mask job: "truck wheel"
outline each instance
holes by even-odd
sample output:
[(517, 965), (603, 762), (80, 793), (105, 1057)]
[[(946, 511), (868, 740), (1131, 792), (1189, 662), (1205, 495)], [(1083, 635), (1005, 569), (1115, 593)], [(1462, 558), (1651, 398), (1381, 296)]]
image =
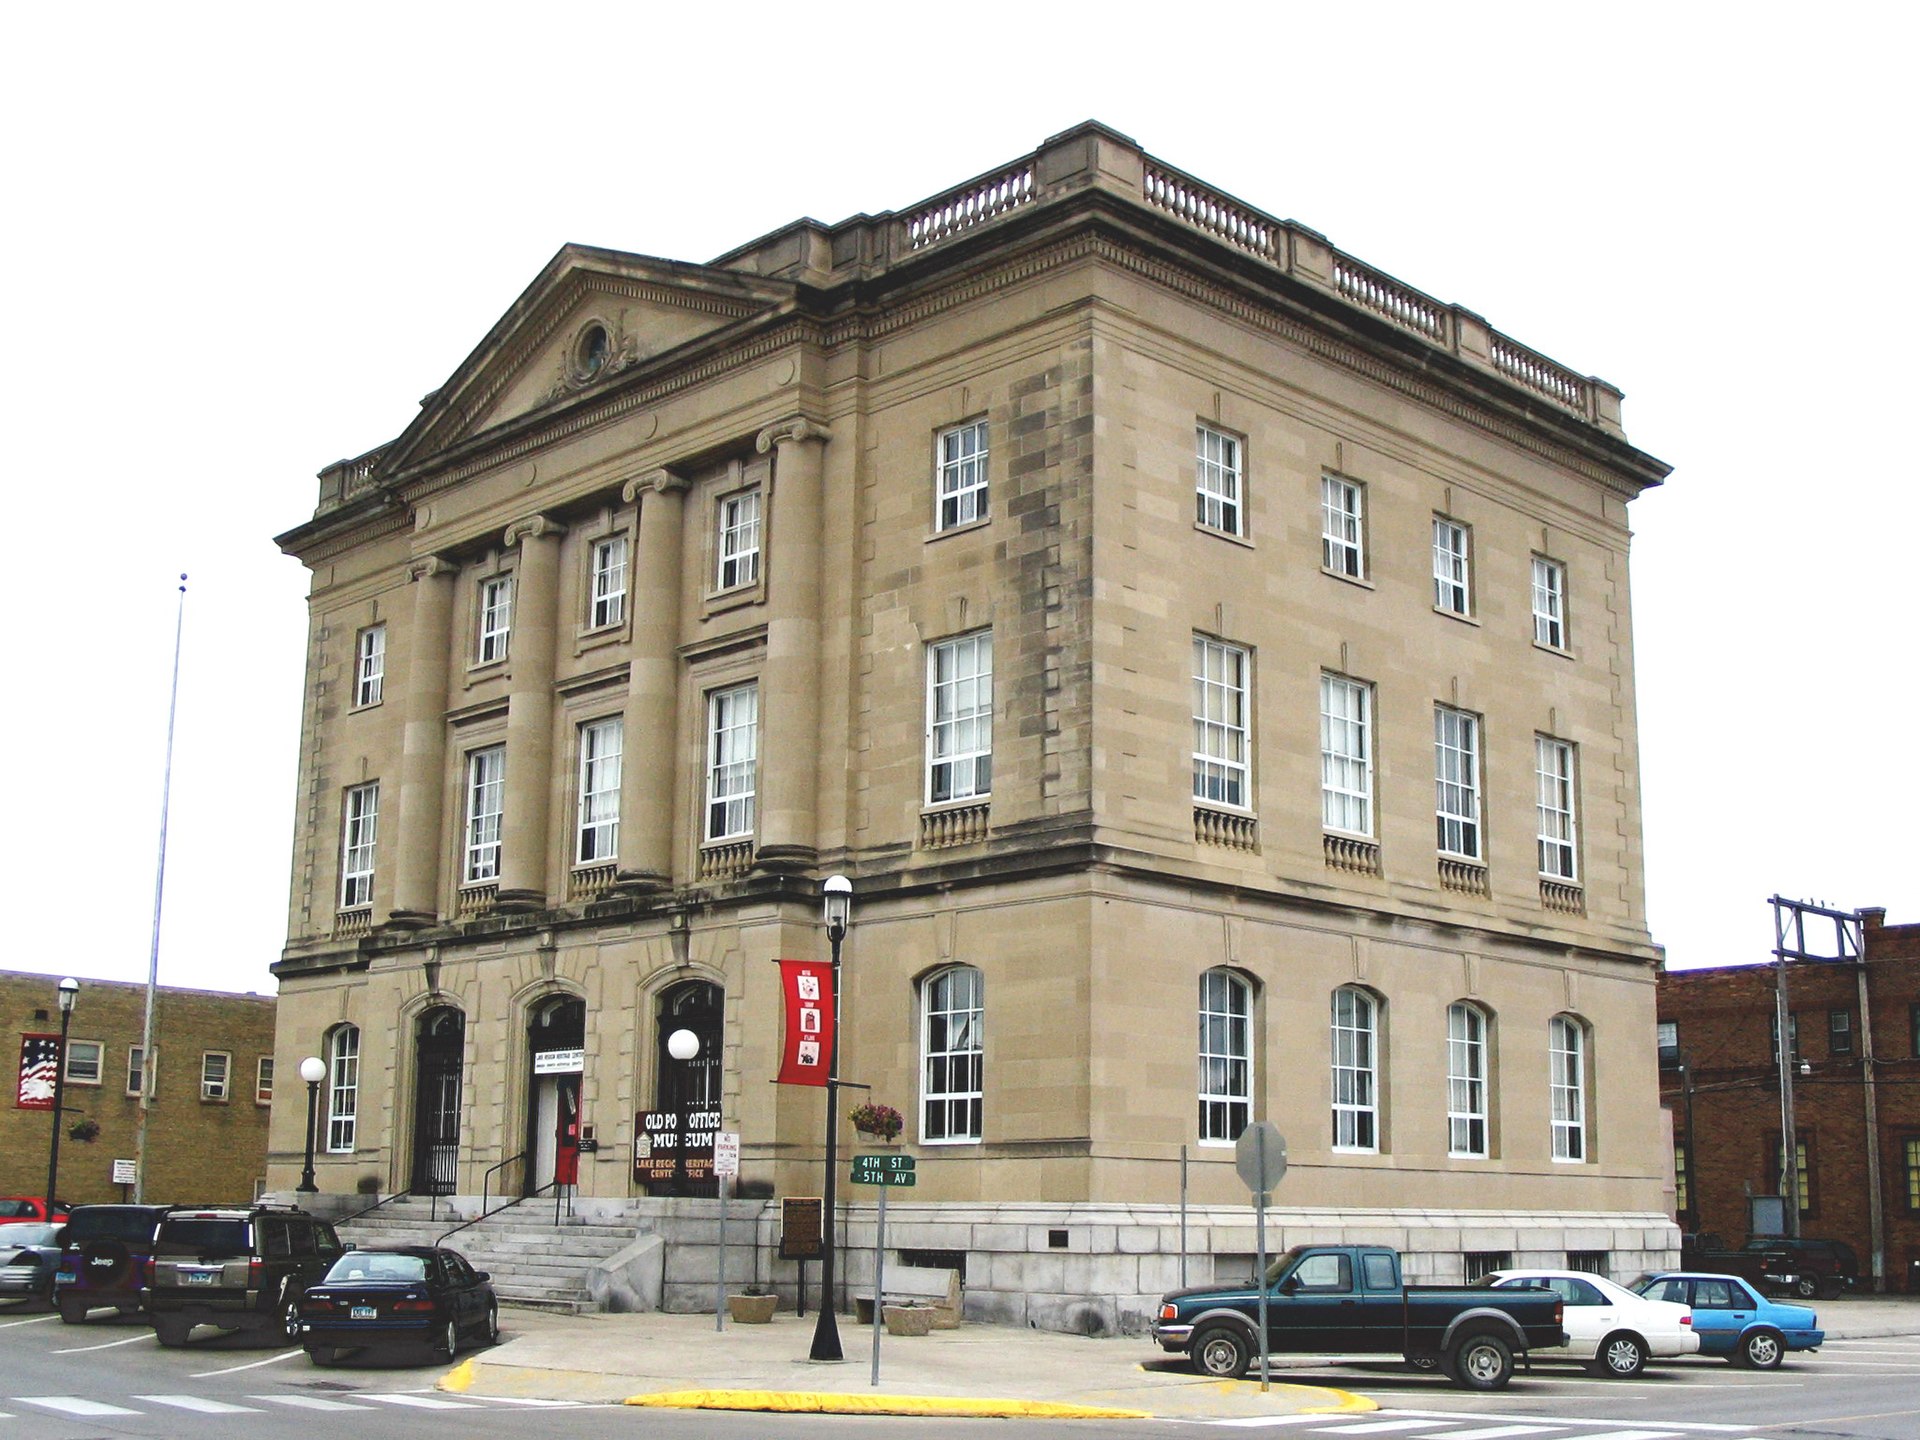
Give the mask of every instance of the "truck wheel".
[(1639, 1375), (1645, 1367), (1646, 1353), (1644, 1342), (1636, 1335), (1626, 1332), (1617, 1332), (1607, 1336), (1601, 1344), (1589, 1368), (1597, 1377), (1628, 1379)]
[(82, 1301), (63, 1298), (56, 1303), (62, 1322), (69, 1325), (83, 1323), (87, 1318), (89, 1307)]
[(1780, 1334), (1768, 1329), (1757, 1329), (1744, 1336), (1736, 1353), (1738, 1362), (1753, 1369), (1776, 1369), (1781, 1366), (1784, 1355), (1784, 1343)]
[(163, 1322), (156, 1320), (154, 1328), (157, 1341), (160, 1346), (167, 1348), (178, 1348), (186, 1344), (192, 1327), (175, 1322)]
[(1795, 1282), (1792, 1288), (1792, 1292), (1798, 1299), (1814, 1299), (1818, 1297), (1821, 1288), (1817, 1277), (1810, 1275), (1801, 1275)]
[(1456, 1344), (1448, 1357), (1448, 1371), (1459, 1385), (1473, 1390), (1490, 1391), (1504, 1388), (1510, 1380), (1513, 1370), (1511, 1351), (1505, 1342), (1495, 1335), (1482, 1333), (1468, 1336)]
[(1190, 1344), (1190, 1361), (1197, 1373), (1218, 1378), (1240, 1379), (1245, 1375), (1253, 1358), (1252, 1339), (1244, 1332), (1230, 1325), (1215, 1325), (1201, 1331)]

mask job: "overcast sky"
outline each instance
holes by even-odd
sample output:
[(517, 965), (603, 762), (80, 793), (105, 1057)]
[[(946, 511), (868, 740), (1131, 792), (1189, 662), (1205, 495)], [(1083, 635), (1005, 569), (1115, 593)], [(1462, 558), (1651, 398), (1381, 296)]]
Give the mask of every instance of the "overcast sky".
[(1631, 509), (1650, 926), (1677, 966), (1765, 959), (1774, 891), (1918, 921), (1913, 636), (1920, 509), (1910, 442), (1920, 316), (1913, 276), (1913, 12), (1836, 3), (1814, 8), (1429, 5), (764, 7), (212, 6), (11, 6), (4, 24), (4, 395), (16, 610), (7, 969), (136, 981), (147, 974), (177, 573), (189, 581), (160, 969), (163, 983), (266, 992), (285, 931), (303, 656), (305, 571), (270, 539), (312, 513), (317, 469), (393, 437), (563, 242), (702, 262), (788, 221), (903, 207), (1097, 117), (1164, 159), (1587, 372), (1623, 387), (1628, 437), (1676, 470)]

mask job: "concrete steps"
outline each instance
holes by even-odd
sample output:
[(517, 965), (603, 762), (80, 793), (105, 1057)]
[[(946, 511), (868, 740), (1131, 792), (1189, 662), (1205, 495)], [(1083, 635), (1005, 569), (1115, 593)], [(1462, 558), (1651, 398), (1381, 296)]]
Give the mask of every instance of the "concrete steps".
[[(501, 1211), (446, 1238), (476, 1269), (488, 1271), (501, 1302), (567, 1313), (597, 1309), (589, 1295), (586, 1279), (589, 1269), (629, 1246), (641, 1229), (634, 1221), (610, 1222), (563, 1215), (556, 1225), (552, 1203), (536, 1201)], [(468, 1216), (451, 1213), (443, 1201), (436, 1219), (427, 1200), (410, 1196), (338, 1226), (342, 1240), (363, 1249), (389, 1246), (434, 1244)]]

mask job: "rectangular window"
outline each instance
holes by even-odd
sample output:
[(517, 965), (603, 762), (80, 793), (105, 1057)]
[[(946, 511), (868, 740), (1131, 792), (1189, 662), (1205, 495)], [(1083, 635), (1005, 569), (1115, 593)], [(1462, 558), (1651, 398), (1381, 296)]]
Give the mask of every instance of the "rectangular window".
[(927, 757), (927, 802), (933, 804), (985, 796), (991, 792), (993, 705), (993, 657), (991, 632), (981, 632), (928, 646)]
[(1577, 1022), (1567, 1017), (1555, 1017), (1550, 1024), (1550, 1079), (1552, 1158), (1557, 1161), (1584, 1161), (1586, 1157), (1585, 1132), (1585, 1033)]
[(1333, 475), (1324, 475), (1322, 485), (1322, 517), (1323, 567), (1336, 574), (1352, 578), (1364, 578), (1365, 568), (1364, 539), (1364, 492), (1361, 486)]
[(1534, 555), (1531, 567), (1532, 607), (1535, 643), (1555, 649), (1566, 649), (1566, 569), (1562, 563)]
[(65, 1049), (65, 1078), (68, 1083), (95, 1086), (101, 1084), (104, 1046), (102, 1042), (89, 1040), (68, 1039)]
[(749, 836), (754, 831), (757, 748), (757, 685), (748, 684), (713, 693), (709, 698), (707, 779), (705, 839), (710, 842)]
[(622, 720), (616, 717), (590, 722), (580, 727), (577, 863), (584, 865), (612, 862), (617, 856), (623, 745)]
[(1920, 1058), (1920, 1003), (1914, 1003), (1909, 1006), (1910, 1049), (1910, 1055), (1914, 1058)]
[(201, 1099), (207, 1101), (226, 1101), (229, 1097), (231, 1058), (228, 1052), (206, 1051), (202, 1058)]
[[(1778, 1007), (1769, 1011), (1769, 1028), (1770, 1060), (1777, 1065), (1780, 1057)], [(1798, 1015), (1790, 1013), (1788, 1017), (1789, 1040), (1792, 1060), (1798, 1061), (1801, 1056), (1798, 1040)]]
[(378, 781), (349, 788), (345, 793), (340, 905), (343, 910), (371, 905), (375, 862), (378, 809)]
[(1194, 719), (1193, 792), (1197, 800), (1241, 808), (1248, 808), (1249, 735), (1247, 705), (1248, 651), (1196, 635), (1193, 644)]
[(139, 1045), (131, 1045), (128, 1051), (126, 1087), (126, 1094), (137, 1097), (141, 1092), (144, 1076), (144, 1048)]
[(356, 1026), (343, 1025), (334, 1032), (329, 1048), (327, 1149), (329, 1153), (350, 1153), (355, 1149), (359, 1053), (359, 1032)]
[(620, 625), (625, 617), (625, 602), (627, 590), (628, 542), (624, 533), (596, 541), (592, 548), (591, 603), (589, 621), (592, 629)]
[(275, 1062), (272, 1056), (258, 1057), (256, 1072), (256, 1086), (255, 1099), (257, 1105), (270, 1105), (273, 1095)]
[(467, 793), (463, 883), (479, 883), (498, 879), (500, 868), (501, 835), (504, 801), (504, 745), (498, 745), (469, 753), (467, 771)]
[[(1796, 1165), (1799, 1190), (1799, 1210), (1802, 1217), (1811, 1214), (1814, 1209), (1813, 1174), (1811, 1167), (1808, 1141), (1803, 1134), (1796, 1141)], [(1784, 1151), (1779, 1133), (1775, 1132), (1771, 1137), (1768, 1161), (1769, 1193), (1786, 1196), (1788, 1192), (1787, 1177), (1783, 1171)]]
[(1323, 672), (1320, 689), (1320, 728), (1323, 800), (1323, 824), (1327, 829), (1365, 836), (1372, 835), (1371, 692), (1366, 683)]
[(1469, 561), (1469, 529), (1456, 522), (1436, 516), (1433, 521), (1433, 568), (1436, 609), (1464, 616), (1470, 613), (1471, 595)]
[(1332, 1139), (1335, 1150), (1377, 1151), (1377, 1135), (1376, 1008), (1370, 996), (1349, 987), (1334, 991), (1332, 999)]
[(502, 575), (484, 581), (481, 587), (477, 661), (483, 664), (503, 660), (507, 657), (512, 615), (512, 575)]
[(937, 531), (943, 531), (988, 518), (988, 421), (979, 420), (945, 430), (937, 436)]
[(1568, 1251), (1567, 1256), (1567, 1269), (1597, 1275), (1606, 1276), (1608, 1272), (1609, 1251)]
[(983, 982), (980, 970), (963, 964), (943, 971), (923, 983), (922, 1040), (923, 1099), (922, 1143), (978, 1142), (982, 1137), (983, 1097)]
[(1920, 1214), (1920, 1137), (1906, 1137), (1903, 1142), (1906, 1208), (1909, 1213)]
[(1542, 876), (1571, 884), (1577, 881), (1574, 747), (1567, 742), (1541, 735), (1536, 735), (1537, 837), (1539, 872)]
[(382, 699), (384, 675), (385, 641), (385, 624), (379, 624), (360, 631), (356, 641), (354, 704), (358, 708), (378, 704)]
[(1829, 1055), (1835, 1057), (1850, 1056), (1853, 1052), (1853, 1042), (1850, 1011), (1845, 1009), (1829, 1010)]
[(724, 591), (756, 583), (760, 573), (760, 493), (757, 488), (724, 497), (718, 501), (716, 554), (717, 558), (716, 589)]
[(1487, 1056), (1486, 1016), (1477, 1006), (1458, 1002), (1448, 1009), (1448, 1098), (1449, 1154), (1460, 1158), (1485, 1158), (1488, 1154)]
[(1465, 1252), (1465, 1267), (1466, 1283), (1471, 1284), (1494, 1272), (1512, 1268), (1512, 1252)]
[(1215, 968), (1200, 977), (1199, 1040), (1199, 1139), (1202, 1144), (1227, 1144), (1236, 1141), (1249, 1121), (1252, 1088), (1251, 989), (1247, 982), (1227, 970)]
[(1674, 1144), (1675, 1203), (1676, 1213), (1684, 1216), (1691, 1212), (1689, 1155), (1685, 1142), (1677, 1139)]
[(1196, 519), (1201, 526), (1238, 536), (1245, 534), (1240, 441), (1207, 425), (1196, 425)]
[(1477, 717), (1443, 706), (1435, 706), (1435, 726), (1437, 847), (1443, 853), (1478, 861), (1482, 855), (1480, 814), (1481, 810), (1478, 723)]

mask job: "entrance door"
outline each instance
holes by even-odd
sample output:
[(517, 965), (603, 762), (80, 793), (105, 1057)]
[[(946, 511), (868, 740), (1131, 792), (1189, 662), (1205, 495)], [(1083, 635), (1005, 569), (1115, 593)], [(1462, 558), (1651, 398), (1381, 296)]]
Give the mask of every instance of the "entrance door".
[[(706, 1149), (690, 1147), (686, 1143), (693, 1133), (687, 1121), (691, 1115), (719, 1112), (721, 1106), (722, 1052), (724, 995), (719, 985), (693, 980), (663, 992), (657, 1013), (655, 1109), (674, 1112), (679, 1118), (680, 1155), (697, 1154), (711, 1164), (710, 1131)], [(701, 1179), (687, 1179), (683, 1166), (671, 1185), (651, 1184), (650, 1192), (708, 1196), (718, 1195), (716, 1182), (709, 1175)], [(673, 1058), (669, 1038), (679, 1030), (691, 1031), (697, 1042), (697, 1050), (687, 1061)]]
[(416, 1028), (415, 1124), (410, 1189), (420, 1195), (451, 1195), (456, 1188), (463, 1061), (464, 1016), (452, 1007), (437, 1007), (422, 1014)]
[(530, 1063), (528, 1117), (523, 1193), (533, 1194), (558, 1180), (566, 1184), (576, 1184), (581, 1085), (584, 1063), (584, 1000), (558, 996), (536, 1006), (529, 1019)]

